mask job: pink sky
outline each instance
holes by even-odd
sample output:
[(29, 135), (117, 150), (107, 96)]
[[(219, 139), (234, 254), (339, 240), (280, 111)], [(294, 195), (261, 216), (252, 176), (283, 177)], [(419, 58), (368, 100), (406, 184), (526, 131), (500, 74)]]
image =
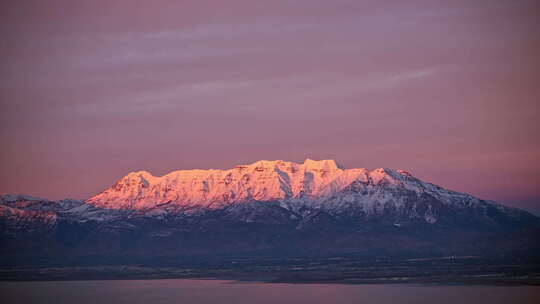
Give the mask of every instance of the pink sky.
[(158, 175), (182, 168), (227, 168), (261, 159), (281, 159), (301, 162), (306, 158), (333, 158), (346, 167), (388, 167), (405, 169), (420, 178), (451, 189), (540, 212), (539, 108), (540, 100), (540, 34), (538, 1), (419, 1), (248, 1), (53, 1), (5, 1), (0, 4), (0, 89), (1, 99), (0, 128), (1, 150), (0, 192), (29, 194), (54, 199), (67, 197), (86, 198), (97, 193), (130, 171), (146, 170)]

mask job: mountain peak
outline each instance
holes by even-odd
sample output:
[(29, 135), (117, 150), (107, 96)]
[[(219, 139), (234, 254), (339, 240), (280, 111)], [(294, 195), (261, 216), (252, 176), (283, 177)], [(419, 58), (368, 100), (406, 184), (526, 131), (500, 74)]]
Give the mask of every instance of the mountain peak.
[(317, 160), (313, 160), (309, 158), (307, 158), (304, 162), (303, 164), (308, 168), (317, 169), (327, 170), (331, 170), (342, 169), (341, 167), (337, 165), (336, 161), (332, 159)]
[(268, 168), (273, 169), (279, 166), (282, 166), (287, 165), (292, 163), (281, 160), (259, 160), (247, 166), (249, 167)]
[(163, 176), (157, 177), (146, 171), (138, 171), (132, 172), (122, 178), (116, 184), (86, 201), (100, 207), (115, 209), (133, 208), (138, 209), (151, 208), (159, 204), (170, 203), (183, 206), (212, 206), (217, 207), (235, 202), (258, 201), (271, 201), (303, 197), (319, 197), (326, 196), (341, 190), (365, 174), (366, 169), (341, 169), (334, 160), (329, 159), (323, 160), (306, 159), (302, 164), (280, 160), (261, 160), (248, 165), (242, 165), (226, 170), (180, 170), (172, 172)]
[(142, 170), (138, 171), (136, 171), (128, 173), (125, 177), (135, 178), (139, 177), (150, 178), (154, 177), (150, 172)]
[(405, 171), (381, 168), (370, 171), (364, 168), (352, 169), (343, 169), (332, 159), (314, 160), (308, 158), (302, 163), (298, 163), (280, 160), (260, 160), (248, 165), (241, 165), (225, 170), (213, 169), (179, 170), (157, 177), (146, 171), (138, 171), (132, 172), (120, 179), (116, 184), (86, 201), (99, 207), (114, 209), (147, 209), (163, 204), (185, 208), (202, 207), (217, 208), (239, 202), (260, 201), (280, 201), (290, 199), (325, 199), (340, 192), (355, 182), (375, 186), (379, 185), (415, 188), (417, 183)]

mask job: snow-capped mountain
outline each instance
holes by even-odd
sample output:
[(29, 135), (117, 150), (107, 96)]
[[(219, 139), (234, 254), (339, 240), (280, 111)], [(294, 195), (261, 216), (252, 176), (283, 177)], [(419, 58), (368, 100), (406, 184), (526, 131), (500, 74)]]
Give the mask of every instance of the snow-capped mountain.
[(385, 168), (370, 170), (364, 168), (352, 169), (344, 169), (339, 167), (334, 160), (324, 160), (318, 161), (307, 159), (301, 164), (283, 161), (259, 161), (249, 165), (241, 165), (229, 170), (181, 170), (157, 177), (146, 171), (139, 171), (130, 173), (101, 193), (87, 200), (87, 204), (104, 209), (137, 210), (154, 214), (190, 212), (197, 210), (215, 210), (252, 202), (278, 202), (279, 206), (294, 213), (290, 216), (304, 216), (316, 210), (326, 211), (335, 216), (366, 218), (386, 218), (395, 222), (399, 225), (400, 221), (420, 220), (430, 224), (435, 223), (449, 212), (461, 212), (487, 216), (488, 210), (495, 210), (509, 215), (515, 213), (515, 209), (508, 208), (494, 202), (482, 200), (469, 195), (444, 189), (433, 184), (421, 181), (405, 171)]
[[(383, 168), (373, 170), (363, 169), (343, 169), (332, 160), (315, 161), (308, 159), (301, 164), (283, 161), (260, 161), (226, 170), (180, 170), (158, 177), (144, 171), (129, 173), (109, 188), (86, 201), (70, 200), (51, 201), (22, 195), (0, 195), (0, 240), (8, 245), (3, 248), (5, 254), (17, 256), (31, 248), (36, 252), (59, 252), (66, 254), (91, 254), (148, 252), (160, 248), (171, 254), (193, 254), (212, 255), (217, 247), (223, 252), (257, 252), (261, 250), (273, 252), (303, 252), (315, 245), (320, 253), (365, 252), (393, 252), (413, 254), (445, 254), (459, 249), (466, 253), (482, 251), (529, 250), (540, 247), (535, 231), (539, 231), (540, 219), (527, 212), (443, 188), (416, 178), (406, 171)], [(518, 245), (502, 245), (486, 241), (503, 233), (507, 239), (510, 232)]]
[(229, 170), (179, 170), (160, 177), (156, 177), (145, 171), (129, 173), (110, 188), (91, 198), (87, 202), (98, 207), (114, 209), (146, 209), (165, 204), (175, 205), (181, 208), (200, 207), (214, 209), (237, 203), (249, 201), (273, 201), (300, 198), (319, 199), (336, 193), (343, 189), (356, 180), (374, 179), (378, 182), (383, 177), (376, 172), (370, 172), (365, 169), (350, 169), (346, 170), (339, 168), (333, 160), (312, 161), (308, 159), (303, 164), (281, 161), (259, 161), (249, 165), (241, 165)]

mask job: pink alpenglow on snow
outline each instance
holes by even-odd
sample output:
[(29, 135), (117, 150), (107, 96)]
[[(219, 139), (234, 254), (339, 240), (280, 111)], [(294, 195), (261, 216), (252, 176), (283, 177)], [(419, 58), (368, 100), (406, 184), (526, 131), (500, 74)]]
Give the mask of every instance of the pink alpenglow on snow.
[(146, 171), (139, 171), (130, 173), (121, 179), (115, 184), (101, 193), (89, 199), (87, 203), (103, 208), (114, 209), (147, 209), (165, 205), (182, 207), (197, 206), (213, 208), (220, 208), (233, 202), (256, 201), (271, 201), (288, 200), (294, 198), (302, 198), (315, 199), (329, 197), (339, 192), (356, 181), (376, 185), (382, 182), (401, 184), (399, 176), (412, 177), (403, 170), (380, 169), (370, 170), (362, 168), (354, 169), (344, 169), (339, 167), (334, 160), (322, 160), (318, 161), (306, 159), (302, 164), (280, 160), (272, 161), (263, 160), (247, 165), (240, 165), (228, 170), (181, 170), (172, 172), (161, 177), (157, 177)]

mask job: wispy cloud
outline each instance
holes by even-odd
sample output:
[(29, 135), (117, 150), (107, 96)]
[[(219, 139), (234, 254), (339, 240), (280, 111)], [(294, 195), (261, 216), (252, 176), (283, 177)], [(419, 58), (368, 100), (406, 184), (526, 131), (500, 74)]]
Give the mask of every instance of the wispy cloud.
[(431, 67), (421, 69), (408, 71), (404, 72), (400, 72), (395, 74), (387, 75), (382, 76), (377, 79), (371, 80), (365, 83), (361, 84), (362, 89), (375, 89), (390, 88), (398, 86), (405, 85), (409, 82), (433, 76), (438, 72), (442, 70), (439, 68)]

